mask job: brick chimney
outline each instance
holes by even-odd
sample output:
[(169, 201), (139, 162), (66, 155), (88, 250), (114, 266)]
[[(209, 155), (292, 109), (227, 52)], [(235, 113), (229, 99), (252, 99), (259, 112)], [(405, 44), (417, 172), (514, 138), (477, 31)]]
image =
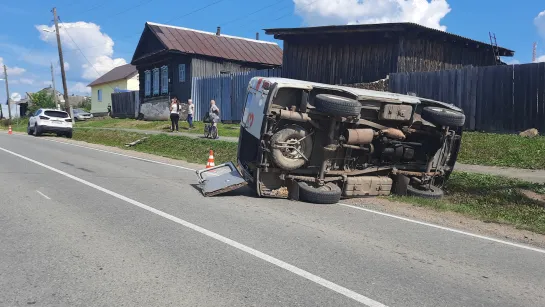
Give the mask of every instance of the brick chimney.
[(219, 36), (221, 35), (221, 27), (218, 26), (217, 29), (216, 35)]

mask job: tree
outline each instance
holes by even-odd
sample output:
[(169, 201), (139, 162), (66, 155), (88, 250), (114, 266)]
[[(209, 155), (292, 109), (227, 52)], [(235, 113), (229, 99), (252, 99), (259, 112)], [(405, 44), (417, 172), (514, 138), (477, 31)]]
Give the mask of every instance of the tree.
[(41, 108), (52, 108), (52, 109), (56, 108), (56, 105), (52, 95), (44, 91), (42, 91), (32, 94), (31, 99), (31, 103), (28, 108), (29, 115), (30, 114), (32, 114), (37, 110)]

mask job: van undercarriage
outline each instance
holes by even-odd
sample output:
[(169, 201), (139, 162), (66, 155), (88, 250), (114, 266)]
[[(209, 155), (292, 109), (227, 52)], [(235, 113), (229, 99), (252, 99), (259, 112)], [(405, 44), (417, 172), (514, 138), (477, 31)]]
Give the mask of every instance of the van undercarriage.
[(465, 121), (463, 113), (428, 100), (421, 99), (419, 104), (409, 104), (378, 96), (357, 97), (348, 92), (314, 86), (312, 90), (289, 87), (272, 87), (270, 95), (268, 109), (265, 114), (257, 163), (245, 163), (239, 159), (244, 177), (252, 183), (259, 196), (298, 199), (315, 203), (335, 203), (341, 198), (388, 195), (392, 192), (435, 198), (443, 196), (441, 188), (452, 171), (460, 145), (462, 127)]
[(439, 198), (443, 196), (442, 188), (453, 170), (460, 147), (462, 130), (465, 120), (464, 112), (455, 106), (419, 97), (278, 78), (262, 78), (256, 77), (249, 82), (247, 99), (242, 120), (238, 146), (238, 166), (230, 163), (211, 169), (197, 172), (203, 193), (207, 196), (216, 195), (248, 184), (261, 197), (287, 198), (325, 204), (336, 203), (342, 198), (370, 196), (385, 196), (392, 193), (430, 198)]

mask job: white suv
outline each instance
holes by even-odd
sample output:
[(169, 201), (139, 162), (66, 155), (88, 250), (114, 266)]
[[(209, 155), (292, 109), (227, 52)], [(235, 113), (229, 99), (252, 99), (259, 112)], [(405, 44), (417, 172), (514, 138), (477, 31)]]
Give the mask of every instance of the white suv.
[(64, 135), (72, 139), (73, 127), (72, 120), (67, 112), (61, 110), (49, 109), (39, 109), (30, 117), (27, 129), (27, 133), (30, 135), (34, 134), (35, 136), (39, 136), (43, 133), (56, 133), (58, 137)]

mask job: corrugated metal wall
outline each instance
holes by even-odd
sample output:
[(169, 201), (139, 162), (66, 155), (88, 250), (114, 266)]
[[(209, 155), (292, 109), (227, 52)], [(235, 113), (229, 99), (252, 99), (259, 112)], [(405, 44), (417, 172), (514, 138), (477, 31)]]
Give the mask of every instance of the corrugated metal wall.
[(222, 121), (240, 121), (242, 114), (245, 101), (246, 92), (249, 81), (254, 77), (279, 77), (281, 74), (281, 69), (269, 69), (224, 75), (219, 75), (207, 77), (194, 77), (192, 81), (192, 99), (195, 106), (195, 120), (201, 121), (210, 108), (210, 100), (215, 100), (218, 107), (219, 107)]

